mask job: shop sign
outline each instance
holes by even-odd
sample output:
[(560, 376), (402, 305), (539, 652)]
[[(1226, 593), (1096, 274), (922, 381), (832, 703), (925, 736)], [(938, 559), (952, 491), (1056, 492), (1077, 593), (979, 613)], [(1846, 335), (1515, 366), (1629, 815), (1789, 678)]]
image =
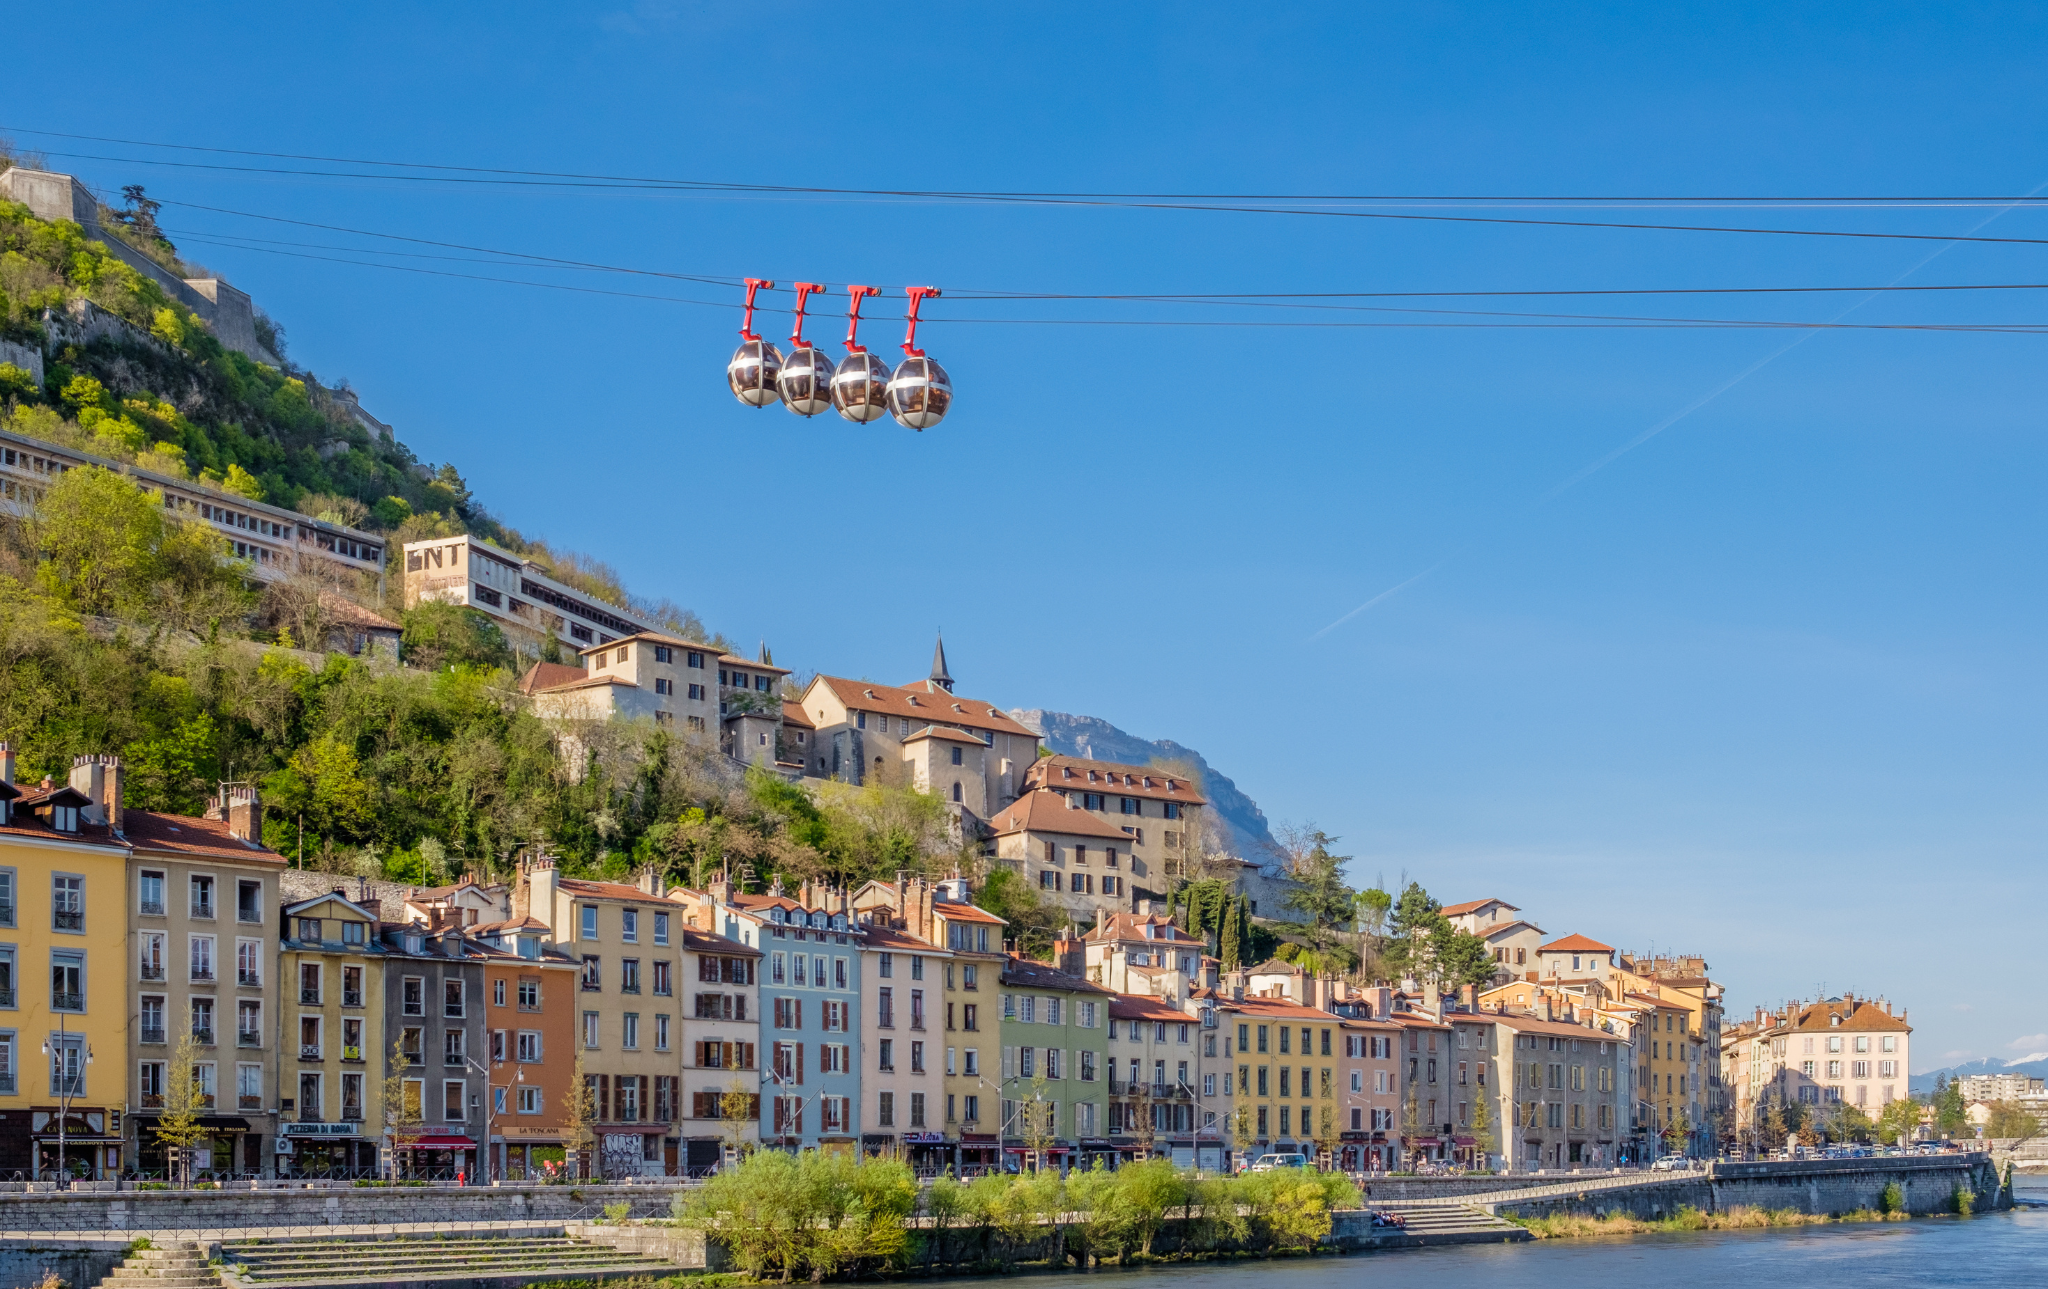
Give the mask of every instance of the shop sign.
[(280, 1129), (282, 1136), (299, 1137), (353, 1137), (357, 1135), (356, 1125), (352, 1122), (294, 1122), (281, 1125)]
[(903, 1134), (902, 1140), (905, 1144), (918, 1145), (925, 1145), (946, 1144), (945, 1135), (941, 1132), (917, 1132)]

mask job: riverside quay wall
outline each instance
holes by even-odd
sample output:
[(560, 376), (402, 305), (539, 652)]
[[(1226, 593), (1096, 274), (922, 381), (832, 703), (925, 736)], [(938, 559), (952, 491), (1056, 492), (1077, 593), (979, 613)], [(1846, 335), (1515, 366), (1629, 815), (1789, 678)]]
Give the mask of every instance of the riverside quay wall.
[(1833, 1215), (1880, 1208), (1886, 1187), (1895, 1183), (1901, 1188), (1904, 1210), (1917, 1215), (1956, 1211), (1958, 1191), (1967, 1193), (1974, 1209), (2011, 1207), (2012, 1197), (1987, 1153), (1942, 1156), (1769, 1162), (1717, 1162), (1701, 1172), (1673, 1174), (1670, 1181), (1646, 1181), (1635, 1185), (1497, 1198), (1482, 1207), (1502, 1217), (1601, 1216), (1612, 1213), (1648, 1220), (1670, 1217), (1685, 1206), (1713, 1214), (1739, 1207)]
[(597, 1219), (608, 1205), (628, 1203), (632, 1217), (668, 1217), (674, 1188), (654, 1185), (428, 1186), (286, 1188), (272, 1183), (255, 1190), (229, 1183), (222, 1190), (143, 1190), (0, 1193), (0, 1233), (20, 1239), (42, 1233), (101, 1233), (114, 1242), (129, 1238), (125, 1233), (270, 1231), (418, 1224), (447, 1225), (485, 1223), (563, 1224)]

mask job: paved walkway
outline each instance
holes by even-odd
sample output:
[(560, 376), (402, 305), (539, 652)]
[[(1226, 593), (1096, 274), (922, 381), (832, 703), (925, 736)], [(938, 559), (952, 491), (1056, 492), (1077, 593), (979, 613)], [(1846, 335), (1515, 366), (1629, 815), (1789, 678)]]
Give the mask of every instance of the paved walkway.
[(117, 1230), (56, 1230), (0, 1229), (0, 1243), (91, 1248), (119, 1248), (143, 1237), (155, 1244), (209, 1243), (248, 1239), (320, 1239), (359, 1240), (383, 1237), (486, 1236), (561, 1236), (567, 1222), (503, 1221), (458, 1223), (424, 1222), (318, 1225), (266, 1225), (242, 1227), (156, 1229), (124, 1228)]

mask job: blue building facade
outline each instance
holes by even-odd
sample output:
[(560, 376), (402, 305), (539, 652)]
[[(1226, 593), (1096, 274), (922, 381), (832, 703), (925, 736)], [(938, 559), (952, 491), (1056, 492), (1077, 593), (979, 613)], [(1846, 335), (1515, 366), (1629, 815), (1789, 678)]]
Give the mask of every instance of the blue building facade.
[(760, 1140), (764, 1146), (857, 1148), (861, 1132), (861, 973), (864, 932), (838, 894), (808, 889), (804, 900), (776, 892), (763, 895), (732, 894), (729, 905), (754, 923), (749, 941), (762, 952), (759, 981), (761, 1084)]

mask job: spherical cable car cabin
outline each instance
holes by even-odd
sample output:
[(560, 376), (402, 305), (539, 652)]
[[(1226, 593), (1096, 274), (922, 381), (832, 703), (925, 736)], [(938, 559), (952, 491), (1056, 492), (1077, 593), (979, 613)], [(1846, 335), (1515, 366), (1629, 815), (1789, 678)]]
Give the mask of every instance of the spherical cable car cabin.
[(765, 407), (780, 400), (777, 381), (784, 365), (783, 357), (777, 346), (753, 333), (751, 324), (757, 291), (763, 287), (773, 288), (773, 281), (749, 278), (745, 280), (747, 289), (746, 312), (741, 333), (743, 342), (730, 359), (727, 372), (729, 388), (740, 401), (754, 407)]
[(795, 328), (790, 339), (792, 347), (777, 378), (777, 389), (786, 408), (794, 414), (808, 418), (831, 408), (835, 364), (824, 351), (803, 338), (806, 300), (809, 294), (826, 290), (822, 284), (799, 282), (794, 284), (797, 295)]
[(906, 289), (910, 299), (906, 339), (902, 346), (907, 356), (888, 381), (885, 392), (885, 406), (899, 424), (920, 431), (938, 425), (948, 413), (953, 396), (949, 378), (943, 367), (915, 346), (915, 334), (923, 298), (941, 294), (936, 287), (915, 287)]
[(877, 419), (886, 413), (885, 399), (890, 373), (886, 363), (857, 342), (860, 306), (864, 298), (880, 293), (877, 287), (850, 285), (849, 327), (845, 346), (850, 352), (838, 365), (832, 377), (830, 402), (843, 418), (856, 423), (866, 423)]

